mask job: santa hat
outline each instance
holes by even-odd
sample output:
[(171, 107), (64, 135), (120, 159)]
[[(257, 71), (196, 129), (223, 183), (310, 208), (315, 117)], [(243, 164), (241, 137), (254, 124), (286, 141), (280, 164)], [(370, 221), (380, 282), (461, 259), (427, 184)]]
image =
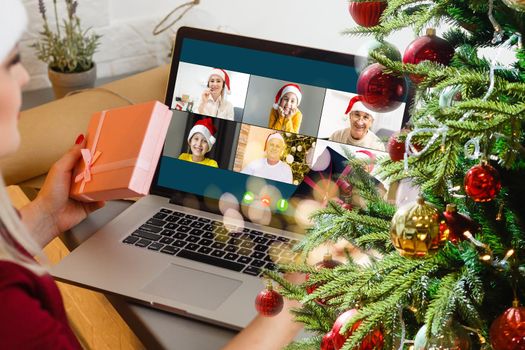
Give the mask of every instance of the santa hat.
[(280, 88), (275, 97), (275, 101), (273, 105), (273, 108), (277, 110), (281, 99), (286, 93), (291, 92), (295, 94), (297, 98), (297, 105), (299, 105), (301, 101), (302, 95), (302, 93), (300, 87), (296, 84), (286, 84)]
[(4, 61), (8, 55), (15, 47), (26, 27), (27, 21), (27, 17), (25, 9), (21, 1), (19, 0), (2, 0), (0, 3), (0, 62)]
[(348, 106), (345, 112), (345, 115), (353, 111), (359, 111), (364, 112), (368, 114), (373, 118), (375, 118), (375, 116), (374, 112), (370, 110), (364, 105), (362, 101), (364, 100), (363, 96), (359, 95), (356, 95), (350, 99)]
[(225, 70), (218, 68), (213, 68), (209, 75), (208, 80), (208, 82), (212, 75), (216, 75), (222, 78), (225, 83), (225, 92), (228, 94), (230, 94), (230, 80), (229, 76)]
[(206, 118), (200, 120), (196, 122), (190, 131), (187, 140), (189, 144), (192, 137), (195, 133), (201, 133), (206, 139), (209, 146), (209, 152), (216, 141), (216, 139), (214, 136), (217, 130), (213, 123), (211, 118)]
[(268, 136), (265, 143), (264, 150), (266, 150), (268, 144), (271, 139), (280, 139), (284, 144), (285, 142), (285, 141), (281, 134), (277, 132), (276, 132), (269, 135)]

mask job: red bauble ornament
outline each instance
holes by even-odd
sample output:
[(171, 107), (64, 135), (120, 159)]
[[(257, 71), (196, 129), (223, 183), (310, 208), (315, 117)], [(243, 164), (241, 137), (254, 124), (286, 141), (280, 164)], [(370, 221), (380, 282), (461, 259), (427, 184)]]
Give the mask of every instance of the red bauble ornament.
[(266, 289), (260, 292), (257, 296), (255, 300), (255, 306), (257, 311), (263, 316), (269, 317), (277, 315), (282, 309), (284, 304), (284, 300), (280, 293), (274, 290), (271, 284), (268, 284)]
[(387, 149), (391, 160), (396, 162), (404, 159), (405, 149), (405, 142), (402, 141), (398, 138), (400, 134), (399, 133), (395, 133), (389, 138)]
[(340, 206), (343, 208), (349, 211), (351, 211), (353, 208), (354, 207), (350, 204), (348, 203), (344, 203)]
[(345, 179), (339, 178), (336, 183), (343, 194), (350, 195), (352, 192), (353, 186), (347, 181)]
[[(358, 321), (350, 327), (344, 335), (340, 334), (341, 328), (357, 313), (357, 309), (351, 309), (341, 314), (334, 323), (331, 331), (333, 335), (332, 341), (333, 339), (334, 348), (337, 350), (341, 349), (345, 342), (359, 326), (362, 321)], [(381, 331), (376, 329), (364, 338), (358, 348), (360, 350), (367, 350), (382, 349), (384, 342), (384, 337)]]
[(492, 346), (496, 350), (521, 350), (525, 349), (525, 307), (519, 307), (518, 303), (514, 302), (512, 307), (506, 310), (502, 315), (495, 319), (490, 328), (490, 338)]
[[(316, 264), (315, 266), (318, 270), (321, 269), (325, 268), (332, 269), (339, 265), (343, 264), (337, 260), (333, 260), (331, 254), (325, 254), (322, 261)], [(319, 286), (318, 284), (313, 284), (315, 285), (308, 286), (307, 285), (306, 290), (308, 294), (312, 294)], [(315, 299), (314, 301), (320, 305), (324, 306), (325, 304), (326, 306), (326, 300), (322, 299)], [(348, 210), (351, 210), (351, 206), (349, 204), (343, 203), (342, 207)], [(306, 277), (307, 282), (310, 276), (308, 273)], [(344, 206), (350, 206), (350, 208), (348, 209)]]
[[(454, 47), (445, 40), (435, 35), (435, 29), (431, 28), (427, 29), (426, 35), (416, 39), (409, 44), (404, 53), (403, 60), (404, 63), (417, 64), (423, 61), (431, 61), (445, 65), (449, 64), (454, 53)], [(425, 78), (418, 75), (410, 75), (411, 80), (418, 84), (420, 82)]]
[(406, 88), (406, 83), (404, 78), (385, 73), (385, 67), (378, 63), (374, 63), (363, 70), (358, 79), (357, 86), (357, 93), (363, 96), (362, 103), (368, 108), (376, 112), (389, 112), (394, 110), (400, 106), (404, 99)]
[(455, 244), (465, 239), (464, 232), (468, 231), (472, 234), (475, 234), (479, 229), (479, 225), (473, 220), (469, 217), (465, 215), (458, 213), (455, 204), (447, 204), (446, 210), (443, 214), (444, 219), (445, 229), (443, 233), (443, 237), (449, 241)]
[(367, 1), (363, 2), (349, 2), (349, 12), (352, 17), (357, 24), (364, 27), (371, 27), (375, 26), (379, 24), (379, 20), (381, 15), (386, 8), (388, 4), (384, 1)]
[(464, 188), (467, 195), (477, 202), (488, 202), (495, 198), (501, 189), (501, 182), (499, 174), (495, 168), (488, 164), (480, 164), (472, 167), (465, 176), (464, 183)]
[(335, 348), (333, 342), (333, 333), (334, 332), (330, 331), (324, 335), (321, 341), (320, 348), (320, 350), (335, 350)]

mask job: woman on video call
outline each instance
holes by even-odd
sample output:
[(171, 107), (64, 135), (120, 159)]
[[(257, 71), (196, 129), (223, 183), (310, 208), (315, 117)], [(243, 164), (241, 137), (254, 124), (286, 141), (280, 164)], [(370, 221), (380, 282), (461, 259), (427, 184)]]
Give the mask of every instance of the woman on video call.
[[(73, 168), (81, 157), (81, 148), (85, 147), (86, 141), (81, 133), (67, 153), (54, 164), (49, 171), (48, 176), (37, 197), (18, 212), (13, 207), (6, 190), (3, 178), (0, 173), (0, 349), (37, 349), (41, 350), (62, 349), (83, 349), (69, 324), (60, 293), (46, 266), (40, 265), (33, 257), (38, 257), (40, 261), (47, 261), (41, 249), (59, 234), (81, 222), (87, 215), (103, 206), (104, 202), (82, 203), (69, 198), (69, 193)], [(17, 43), (26, 28), (27, 16), (21, 0), (2, 0), (0, 4), (0, 157), (6, 157), (16, 152), (20, 143), (18, 121), (21, 104), (21, 89), (29, 80), (29, 75), (21, 63)], [(300, 306), (298, 302), (285, 299), (283, 310), (277, 316), (270, 318), (258, 316), (223, 349), (238, 350), (244, 349), (263, 350), (281, 349), (293, 339), (301, 329), (301, 324), (294, 322), (289, 309)], [(304, 282), (304, 275), (291, 274), (286, 278), (295, 283)], [(252, 304), (241, 307), (253, 308)]]
[(202, 92), (198, 107), (197, 108), (197, 113), (204, 115), (230, 120), (234, 120), (234, 111), (232, 103), (226, 99), (226, 95), (230, 93), (230, 79), (228, 74), (224, 69), (213, 68), (209, 75), (206, 89)]

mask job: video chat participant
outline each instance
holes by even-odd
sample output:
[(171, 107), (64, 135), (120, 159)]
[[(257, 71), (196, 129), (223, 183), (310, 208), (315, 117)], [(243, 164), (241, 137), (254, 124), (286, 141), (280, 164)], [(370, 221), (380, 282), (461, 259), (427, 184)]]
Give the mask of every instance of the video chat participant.
[(208, 158), (206, 156), (216, 142), (216, 138), (214, 136), (217, 131), (210, 117), (197, 121), (189, 132), (187, 140), (189, 151), (189, 153), (181, 153), (178, 158), (178, 159), (213, 167), (218, 167), (217, 163), (214, 159)]
[(281, 161), (281, 159), (286, 147), (285, 141), (281, 134), (276, 132), (269, 135), (265, 143), (265, 157), (250, 162), (241, 172), (247, 175), (251, 175), (291, 184), (293, 183), (293, 176), (292, 171), (289, 165)]
[(228, 120), (234, 120), (234, 111), (232, 103), (226, 99), (226, 95), (231, 94), (230, 85), (230, 78), (228, 74), (224, 69), (215, 68), (209, 73), (207, 84), (207, 88), (202, 92), (198, 107), (197, 108), (197, 113), (204, 115), (215, 117)]
[(302, 93), (300, 87), (295, 84), (286, 84), (279, 89), (275, 97), (275, 101), (270, 111), (269, 118), (268, 127), (278, 131), (298, 133), (302, 122), (302, 113), (298, 108), (302, 98)]
[(344, 114), (349, 114), (349, 127), (335, 131), (329, 138), (329, 140), (343, 143), (365, 148), (369, 148), (382, 151), (386, 151), (384, 144), (370, 129), (374, 122), (375, 117), (375, 113), (367, 108), (362, 102), (362, 96), (357, 95), (350, 100), (347, 108)]

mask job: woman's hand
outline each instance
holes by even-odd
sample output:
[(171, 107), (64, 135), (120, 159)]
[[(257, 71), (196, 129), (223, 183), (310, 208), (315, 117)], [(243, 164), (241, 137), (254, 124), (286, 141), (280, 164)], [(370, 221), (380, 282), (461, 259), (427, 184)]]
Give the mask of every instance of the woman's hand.
[(202, 94), (201, 96), (201, 100), (204, 102), (208, 100), (211, 95), (211, 91), (210, 88), (205, 88), (207, 89), (204, 89)]
[(34, 238), (43, 246), (60, 233), (65, 231), (71, 228), (86, 218), (88, 214), (104, 206), (104, 202), (83, 203), (70, 198), (69, 195), (72, 178), (72, 171), (81, 155), (80, 149), (85, 146), (85, 139), (80, 144), (76, 144), (51, 167), (45, 182), (36, 199), (21, 210), (22, 219), (26, 224), (35, 237)]

